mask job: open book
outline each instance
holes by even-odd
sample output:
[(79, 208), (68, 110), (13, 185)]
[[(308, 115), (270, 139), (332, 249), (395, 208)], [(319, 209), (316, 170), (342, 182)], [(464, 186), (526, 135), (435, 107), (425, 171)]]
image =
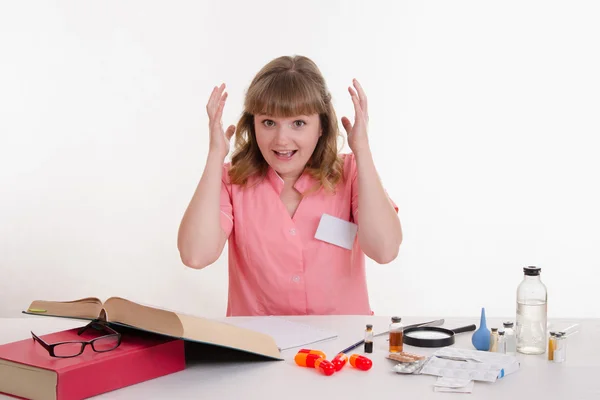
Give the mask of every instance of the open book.
[(100, 319), (112, 324), (130, 327), (175, 338), (242, 351), (273, 359), (282, 360), (280, 351), (273, 337), (263, 333), (237, 326), (204, 318), (182, 314), (140, 304), (118, 297), (112, 297), (103, 302), (97, 298), (90, 297), (73, 301), (47, 301), (39, 300), (33, 301), (24, 313), (28, 314), (81, 319), (88, 320)]

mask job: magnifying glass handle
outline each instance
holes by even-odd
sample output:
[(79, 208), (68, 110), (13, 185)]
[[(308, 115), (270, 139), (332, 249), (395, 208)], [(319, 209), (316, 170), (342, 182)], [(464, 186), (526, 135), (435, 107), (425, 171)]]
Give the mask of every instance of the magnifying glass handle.
[[(430, 326), (440, 326), (444, 324), (445, 320), (443, 319), (437, 319), (439, 320), (435, 320), (427, 322), (414, 324), (405, 326), (404, 330), (415, 327)], [(388, 330), (381, 332), (374, 335), (374, 337), (376, 337), (389, 334), (389, 330)]]
[(467, 332), (476, 330), (476, 325), (474, 324), (466, 326), (465, 326), (454, 329), (451, 330), (456, 334), (464, 332)]

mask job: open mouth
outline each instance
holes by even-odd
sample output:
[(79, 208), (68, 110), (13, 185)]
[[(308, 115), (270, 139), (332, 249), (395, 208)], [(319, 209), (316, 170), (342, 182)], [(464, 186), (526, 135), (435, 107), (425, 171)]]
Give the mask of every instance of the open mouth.
[(273, 151), (275, 155), (278, 159), (287, 160), (291, 159), (293, 156), (297, 151), (298, 150), (279, 151), (277, 151), (273, 150)]

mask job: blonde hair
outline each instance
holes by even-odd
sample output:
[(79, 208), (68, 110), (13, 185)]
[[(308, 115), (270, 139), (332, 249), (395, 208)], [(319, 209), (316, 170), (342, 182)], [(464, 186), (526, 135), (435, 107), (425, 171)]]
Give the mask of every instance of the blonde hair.
[(268, 169), (268, 165), (257, 144), (254, 122), (254, 115), (261, 114), (277, 117), (290, 117), (300, 115), (310, 115), (318, 113), (322, 132), (314, 151), (304, 170), (319, 182), (318, 186), (332, 192), (343, 174), (343, 163), (338, 153), (338, 143), (339, 129), (337, 119), (325, 81), (319, 69), (313, 61), (303, 56), (284, 56), (272, 60), (260, 70), (251, 83), (246, 95), (243, 113), (237, 125), (235, 136), (235, 149), (233, 154), (229, 176), (233, 184), (245, 185), (251, 176), (265, 177)]

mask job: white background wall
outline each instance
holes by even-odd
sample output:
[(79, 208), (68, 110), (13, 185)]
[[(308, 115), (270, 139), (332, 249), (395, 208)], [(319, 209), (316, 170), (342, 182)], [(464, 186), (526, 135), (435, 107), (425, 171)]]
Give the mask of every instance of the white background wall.
[(378, 315), (477, 316), (482, 305), (490, 316), (514, 316), (516, 288), (526, 265), (539, 265), (549, 290), (549, 316), (600, 317), (597, 299), (600, 233), (599, 145), (600, 115), (600, 3), (593, 1), (413, 1), (228, 1), (106, 1), (0, 2), (0, 316), (17, 316), (34, 299), (69, 300), (93, 295), (103, 298), (113, 295), (198, 315), (219, 317), (225, 314), (227, 285), (226, 252), (216, 264), (202, 271), (187, 269), (181, 264), (176, 247), (177, 226), (200, 176), (207, 152), (208, 138), (205, 105), (212, 87), (226, 81), (230, 95), (223, 123), (235, 123), (240, 113), (244, 94), (254, 74), (268, 61), (280, 55), (303, 54), (315, 59), (327, 79), (339, 116), (354, 114), (346, 89), (354, 76), (361, 81), (370, 99), (370, 140), (383, 183), (399, 206), (405, 236), (399, 259), (388, 265), (377, 265), (368, 259), (368, 281), (373, 307)]

